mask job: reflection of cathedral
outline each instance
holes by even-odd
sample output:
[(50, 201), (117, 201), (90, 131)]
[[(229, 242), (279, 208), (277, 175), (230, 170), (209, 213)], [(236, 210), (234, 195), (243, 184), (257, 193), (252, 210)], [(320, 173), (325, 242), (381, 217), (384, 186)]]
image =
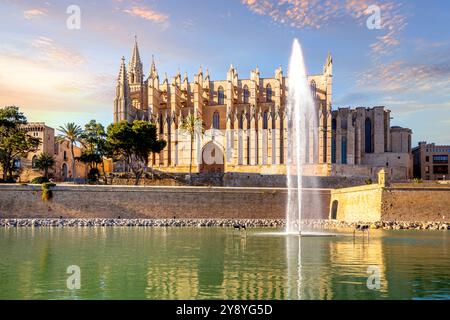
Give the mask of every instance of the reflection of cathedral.
[[(142, 119), (154, 122), (157, 126), (160, 136), (168, 142), (167, 148), (153, 159), (153, 164), (163, 170), (177, 172), (186, 172), (190, 161), (190, 148), (189, 137), (182, 135), (178, 129), (183, 118), (192, 113), (203, 120), (206, 131), (205, 135), (196, 138), (193, 155), (194, 171), (212, 172), (239, 172), (277, 174), (285, 174), (288, 129), (285, 109), (288, 79), (284, 77), (281, 67), (277, 68), (273, 78), (262, 78), (258, 68), (252, 71), (249, 79), (239, 79), (236, 69), (231, 65), (225, 80), (211, 80), (207, 69), (203, 72), (202, 67), (190, 82), (186, 73), (183, 78), (179, 72), (170, 80), (166, 74), (162, 83), (153, 60), (148, 76), (144, 78), (143, 66), (136, 40), (128, 70), (123, 57), (117, 82), (114, 106), (114, 121)], [(408, 177), (410, 169), (410, 129), (390, 129), (390, 113), (384, 107), (332, 110), (332, 57), (328, 55), (322, 74), (308, 76), (316, 103), (318, 128), (310, 130), (317, 130), (318, 142), (310, 141), (305, 161), (305, 173), (322, 176), (355, 174), (374, 175), (377, 167), (391, 167), (400, 178)]]

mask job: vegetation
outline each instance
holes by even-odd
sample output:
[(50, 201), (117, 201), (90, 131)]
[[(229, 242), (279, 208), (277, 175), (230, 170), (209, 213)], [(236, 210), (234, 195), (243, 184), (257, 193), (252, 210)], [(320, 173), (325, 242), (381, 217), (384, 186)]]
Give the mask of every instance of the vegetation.
[(88, 165), (89, 169), (88, 179), (90, 183), (98, 181), (100, 174), (98, 168), (99, 165), (101, 165), (105, 182), (107, 185), (107, 176), (105, 170), (105, 166), (104, 159), (112, 156), (104, 126), (92, 119), (85, 127), (84, 131), (81, 133), (80, 138), (85, 149), (83, 151), (81, 155), (77, 160)]
[(373, 180), (371, 178), (367, 178), (365, 181), (366, 185), (372, 185), (373, 184)]
[(193, 174), (192, 173), (193, 152), (193, 148), (194, 140), (196, 134), (201, 135), (204, 133), (204, 127), (203, 122), (201, 118), (194, 115), (194, 114), (190, 114), (185, 118), (184, 118), (181, 124), (180, 129), (190, 136), (190, 156), (189, 175)]
[(3, 170), (3, 182), (10, 182), (14, 181), (13, 172), (18, 169), (14, 165), (15, 160), (21, 157), (26, 157), (28, 153), (37, 151), (40, 144), (40, 139), (27, 134), (22, 125), (27, 124), (27, 120), (23, 113), (21, 113), (17, 107), (9, 106), (8, 107), (0, 108), (0, 164)]
[[(83, 132), (80, 126), (75, 124), (76, 123), (67, 123), (66, 125), (62, 126), (59, 127), (58, 131), (60, 131), (60, 133), (57, 138), (58, 142), (67, 141), (70, 143), (70, 150), (72, 158), (73, 159), (75, 159), (74, 149), (75, 144), (81, 142), (81, 135)], [(75, 160), (72, 163), (72, 178), (75, 178), (76, 170), (76, 165)]]
[(48, 171), (55, 166), (56, 161), (52, 155), (45, 153), (43, 153), (37, 157), (35, 164), (36, 168), (43, 171), (44, 172), (44, 176), (48, 181)]
[(159, 153), (166, 147), (166, 141), (157, 139), (156, 125), (145, 121), (137, 120), (132, 123), (124, 121), (110, 125), (107, 130), (107, 143), (112, 156), (116, 160), (124, 161), (127, 170), (131, 170), (135, 176), (135, 184), (138, 185), (141, 177), (147, 170), (149, 158), (152, 153)]
[(48, 201), (52, 199), (53, 197), (53, 193), (51, 189), (52, 187), (56, 186), (55, 184), (47, 182), (48, 183), (43, 183), (41, 189), (42, 187), (42, 200), (44, 201)]
[(423, 183), (423, 180), (419, 178), (415, 177), (417, 178), (412, 179), (412, 182), (417, 184), (422, 183)]
[(40, 184), (47, 183), (49, 182), (48, 178), (44, 177), (39, 177), (32, 179), (31, 184)]

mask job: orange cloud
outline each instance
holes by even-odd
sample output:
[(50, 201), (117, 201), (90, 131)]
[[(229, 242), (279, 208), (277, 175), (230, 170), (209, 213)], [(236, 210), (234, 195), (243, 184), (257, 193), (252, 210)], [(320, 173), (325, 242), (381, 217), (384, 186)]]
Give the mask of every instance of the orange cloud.
[(141, 6), (134, 6), (128, 9), (125, 9), (122, 11), (132, 16), (141, 18), (150, 21), (160, 24), (167, 24), (169, 20), (169, 16), (166, 14), (159, 12), (153, 10), (147, 7)]
[(40, 51), (41, 54), (48, 59), (54, 62), (57, 61), (66, 64), (74, 65), (74, 66), (82, 64), (85, 60), (80, 54), (57, 45), (52, 39), (45, 37), (40, 37), (32, 41), (32, 46)]
[(48, 12), (44, 9), (34, 8), (33, 9), (29, 9), (24, 11), (23, 14), (25, 19), (30, 20), (34, 18), (40, 16), (48, 14), (46, 13)]

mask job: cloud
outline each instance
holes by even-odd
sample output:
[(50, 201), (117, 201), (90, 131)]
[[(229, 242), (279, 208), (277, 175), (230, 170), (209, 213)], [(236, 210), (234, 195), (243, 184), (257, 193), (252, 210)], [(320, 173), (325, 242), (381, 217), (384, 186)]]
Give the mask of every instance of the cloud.
[(169, 21), (169, 15), (159, 12), (156, 11), (144, 6), (134, 6), (128, 9), (125, 9), (122, 11), (132, 16), (141, 18), (161, 25), (165, 27), (168, 27)]
[(450, 83), (450, 58), (447, 62), (439, 63), (413, 63), (402, 60), (398, 60), (379, 65), (356, 75), (358, 85), (374, 88), (386, 92), (428, 92), (437, 90), (441, 93), (449, 93)]
[(34, 9), (29, 9), (24, 11), (23, 14), (25, 19), (30, 20), (39, 16), (45, 15), (47, 14), (47, 10), (38, 8), (32, 8)]
[[(374, 4), (372, 0), (240, 0), (253, 12), (260, 15), (269, 16), (275, 23), (301, 29), (308, 28), (319, 29), (327, 27), (331, 27), (343, 19), (349, 17), (355, 20), (362, 26), (371, 14), (367, 9)], [(407, 24), (406, 17), (401, 12), (402, 4), (393, 2), (380, 2), (376, 4), (380, 10), (381, 18), (381, 25), (383, 34), (376, 37), (377, 41), (370, 46), (374, 54), (381, 55), (389, 54), (393, 47), (400, 45), (400, 34)]]
[(32, 47), (38, 49), (42, 56), (54, 62), (58, 62), (75, 66), (82, 64), (85, 62), (84, 58), (78, 53), (67, 49), (60, 46), (55, 43), (52, 39), (45, 37), (38, 37), (32, 41)]

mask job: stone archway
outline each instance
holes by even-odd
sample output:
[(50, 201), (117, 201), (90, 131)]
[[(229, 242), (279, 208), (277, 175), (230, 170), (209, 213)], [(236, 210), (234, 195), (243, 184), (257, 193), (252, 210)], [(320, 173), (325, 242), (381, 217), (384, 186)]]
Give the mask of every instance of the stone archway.
[(202, 153), (202, 161), (200, 165), (200, 173), (224, 173), (224, 153), (222, 148), (212, 141), (208, 142), (203, 148)]
[(66, 163), (63, 163), (61, 170), (61, 173), (63, 181), (66, 181), (68, 178), (68, 167)]
[(330, 218), (332, 220), (337, 220), (338, 203), (337, 199), (336, 201), (335, 199), (332, 203), (331, 213)]

